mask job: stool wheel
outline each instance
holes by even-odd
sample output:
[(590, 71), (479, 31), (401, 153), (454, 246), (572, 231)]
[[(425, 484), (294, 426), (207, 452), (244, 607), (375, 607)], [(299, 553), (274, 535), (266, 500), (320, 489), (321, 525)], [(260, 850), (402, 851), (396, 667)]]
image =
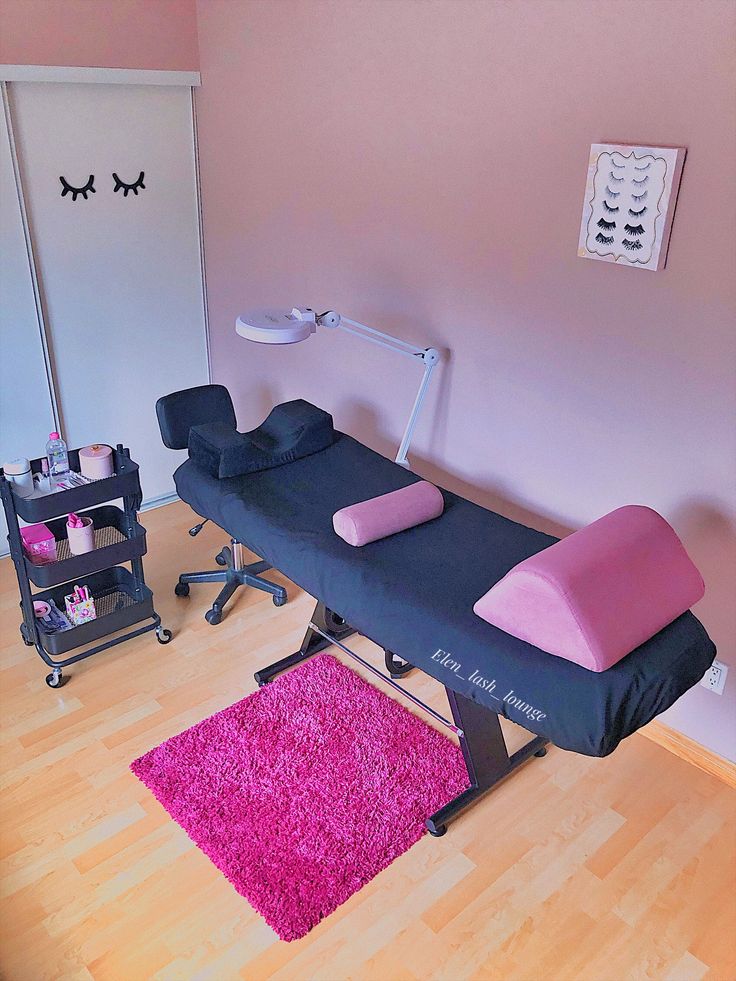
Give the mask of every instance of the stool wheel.
[(185, 582), (178, 582), (175, 587), (174, 591), (176, 596), (181, 597), (187, 597), (190, 593), (190, 584)]
[(273, 604), (277, 607), (280, 607), (286, 604), (288, 598), (286, 594), (274, 594), (272, 597)]
[(211, 625), (215, 625), (219, 624), (222, 620), (222, 612), (212, 607), (205, 615), (205, 620)]

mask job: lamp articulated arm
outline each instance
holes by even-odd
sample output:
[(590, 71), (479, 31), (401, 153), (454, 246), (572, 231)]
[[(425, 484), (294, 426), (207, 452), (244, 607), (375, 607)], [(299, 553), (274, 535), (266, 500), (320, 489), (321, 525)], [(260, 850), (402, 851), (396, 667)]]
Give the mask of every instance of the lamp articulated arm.
[(333, 311), (328, 311), (315, 317), (315, 324), (329, 328), (338, 328), (385, 348), (421, 361), (424, 366), (424, 374), (418, 389), (410, 415), (394, 461), (408, 470), (409, 466), (407, 455), (419, 414), (426, 395), (433, 370), (440, 360), (439, 352), (433, 348), (419, 348), (400, 339), (345, 317)]

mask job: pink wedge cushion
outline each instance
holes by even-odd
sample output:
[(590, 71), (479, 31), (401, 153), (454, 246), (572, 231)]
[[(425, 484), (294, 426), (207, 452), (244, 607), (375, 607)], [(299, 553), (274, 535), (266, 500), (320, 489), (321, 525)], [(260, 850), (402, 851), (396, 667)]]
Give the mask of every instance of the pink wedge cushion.
[(520, 563), (473, 605), (474, 612), (488, 622), (542, 650), (597, 672), (605, 671), (696, 603), (704, 594), (704, 582), (672, 528), (660, 515), (645, 506), (621, 507)]
[(401, 489), (343, 508), (333, 515), (333, 525), (335, 532), (351, 546), (361, 546), (431, 520), (441, 515), (444, 507), (444, 500), (438, 488), (426, 481), (420, 481)]

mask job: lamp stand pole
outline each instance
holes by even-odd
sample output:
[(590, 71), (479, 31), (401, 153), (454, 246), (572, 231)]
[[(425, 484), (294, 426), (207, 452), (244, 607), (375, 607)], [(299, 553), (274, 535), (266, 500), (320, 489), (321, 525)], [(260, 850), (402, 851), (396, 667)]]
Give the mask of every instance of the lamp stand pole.
[(433, 348), (420, 348), (400, 339), (345, 317), (333, 311), (328, 311), (315, 317), (316, 324), (333, 329), (337, 328), (388, 349), (422, 362), (424, 366), (424, 373), (415, 398), (414, 403), (395, 458), (396, 463), (408, 469), (410, 465), (407, 456), (419, 414), (425, 398), (433, 370), (440, 360), (439, 352)]

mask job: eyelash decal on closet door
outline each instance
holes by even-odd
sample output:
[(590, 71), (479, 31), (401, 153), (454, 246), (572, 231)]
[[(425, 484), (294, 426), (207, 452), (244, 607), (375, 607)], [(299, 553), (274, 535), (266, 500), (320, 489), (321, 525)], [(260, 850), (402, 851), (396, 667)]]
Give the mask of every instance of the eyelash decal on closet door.
[(603, 218), (600, 218), (597, 223), (597, 226), (602, 229), (608, 231), (616, 227), (616, 221), (608, 221)]
[(618, 205), (613, 207), (610, 206), (607, 201), (603, 200), (603, 206), (604, 210), (609, 213), (615, 213), (620, 210)]
[(620, 196), (620, 191), (617, 192), (610, 189), (610, 188), (607, 184), (606, 188), (606, 192), (608, 196), (614, 199)]
[(137, 197), (139, 189), (145, 189), (144, 178), (144, 173), (142, 170), (134, 183), (128, 184), (120, 179), (117, 173), (113, 172), (112, 176), (115, 182), (114, 191), (115, 193), (122, 189), (125, 198), (131, 190)]
[(61, 198), (70, 193), (72, 194), (72, 201), (76, 201), (78, 196), (82, 196), (86, 201), (88, 193), (96, 193), (94, 186), (94, 175), (90, 175), (85, 185), (81, 188), (70, 185), (66, 179), (62, 176), (58, 177), (62, 185)]

